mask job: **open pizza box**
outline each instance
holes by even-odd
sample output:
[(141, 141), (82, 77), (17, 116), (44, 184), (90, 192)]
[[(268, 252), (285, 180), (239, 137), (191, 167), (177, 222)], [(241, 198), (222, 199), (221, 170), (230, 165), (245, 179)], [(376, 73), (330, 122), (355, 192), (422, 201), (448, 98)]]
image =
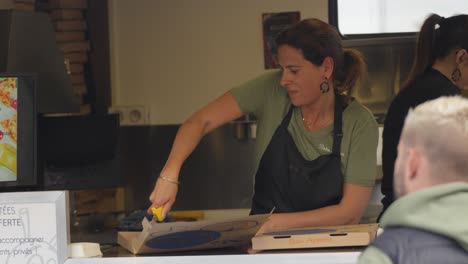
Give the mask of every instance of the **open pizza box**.
[(348, 247), (359, 246), (366, 246), (373, 241), (376, 236), (379, 225), (377, 224), (360, 224), (358, 225), (327, 226), (303, 229), (293, 229), (281, 231), (269, 232), (256, 236), (252, 240), (252, 248), (256, 250), (293, 249), (318, 248)]
[(189, 222), (179, 222), (161, 223), (151, 222), (144, 218), (142, 223), (143, 229), (141, 232), (118, 232), (118, 243), (125, 248), (134, 254), (143, 254), (182, 251), (187, 251), (217, 248), (234, 247), (249, 244), (261, 226), (268, 220), (269, 214), (262, 215), (254, 215), (236, 219), (220, 220), (213, 220)]

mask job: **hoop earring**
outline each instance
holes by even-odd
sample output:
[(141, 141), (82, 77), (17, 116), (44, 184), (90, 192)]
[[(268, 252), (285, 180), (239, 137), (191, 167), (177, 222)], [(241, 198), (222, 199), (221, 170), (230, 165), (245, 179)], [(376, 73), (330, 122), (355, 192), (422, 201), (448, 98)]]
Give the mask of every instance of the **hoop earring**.
[(458, 65), (457, 68), (452, 72), (451, 79), (455, 82), (460, 80), (461, 78), (461, 72), (459, 68), (458, 69)]
[(328, 82), (328, 80), (325, 76), (325, 80), (320, 84), (320, 90), (322, 94), (328, 93), (330, 89), (330, 86)]

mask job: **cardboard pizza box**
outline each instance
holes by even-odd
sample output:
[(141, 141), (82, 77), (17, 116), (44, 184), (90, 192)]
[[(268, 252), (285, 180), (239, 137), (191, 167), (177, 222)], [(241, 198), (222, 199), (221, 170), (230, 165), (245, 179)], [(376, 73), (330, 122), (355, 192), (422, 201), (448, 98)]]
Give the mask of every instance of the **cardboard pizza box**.
[(268, 220), (269, 214), (255, 215), (235, 219), (219, 220), (212, 220), (189, 222), (177, 222), (163, 223), (149, 222), (145, 217), (142, 222), (143, 230), (140, 232), (118, 232), (118, 243), (123, 247), (134, 254), (142, 254), (197, 250), (217, 248), (234, 247), (249, 244), (259, 229)]
[(252, 248), (255, 250), (292, 249), (319, 248), (345, 247), (356, 246), (365, 246), (372, 242), (376, 235), (379, 224), (360, 224), (358, 225), (326, 226), (311, 228), (294, 229), (270, 232), (255, 236), (252, 240)]

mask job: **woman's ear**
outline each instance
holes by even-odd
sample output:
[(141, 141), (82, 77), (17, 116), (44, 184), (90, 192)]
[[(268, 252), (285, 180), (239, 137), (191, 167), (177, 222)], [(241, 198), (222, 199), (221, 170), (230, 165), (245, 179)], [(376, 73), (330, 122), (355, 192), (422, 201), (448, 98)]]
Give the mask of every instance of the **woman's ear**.
[(457, 65), (464, 64), (468, 62), (468, 57), (467, 53), (468, 53), (466, 49), (461, 49), (457, 51), (455, 57)]
[(324, 76), (329, 79), (330, 79), (333, 73), (334, 67), (334, 61), (332, 57), (327, 56), (324, 60), (321, 66), (323, 71)]

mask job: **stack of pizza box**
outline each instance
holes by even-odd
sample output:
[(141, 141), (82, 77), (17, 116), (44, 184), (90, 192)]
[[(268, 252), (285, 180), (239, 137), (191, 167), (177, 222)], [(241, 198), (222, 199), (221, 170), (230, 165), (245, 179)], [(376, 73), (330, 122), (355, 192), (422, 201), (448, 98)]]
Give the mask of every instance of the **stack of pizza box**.
[(74, 95), (77, 96), (81, 103), (81, 113), (85, 114), (91, 111), (89, 104), (85, 104), (83, 99), (87, 93), (87, 89), (84, 72), (86, 62), (88, 61), (88, 52), (90, 48), (90, 43), (86, 36), (87, 25), (85, 18), (85, 14), (87, 7), (87, 0), (48, 0), (49, 14), (53, 22), (56, 33), (56, 38), (59, 48), (63, 51), (66, 66), (71, 80)]
[(15, 10), (19, 10), (34, 11), (35, 9), (35, 4), (36, 0), (13, 0), (13, 5)]

